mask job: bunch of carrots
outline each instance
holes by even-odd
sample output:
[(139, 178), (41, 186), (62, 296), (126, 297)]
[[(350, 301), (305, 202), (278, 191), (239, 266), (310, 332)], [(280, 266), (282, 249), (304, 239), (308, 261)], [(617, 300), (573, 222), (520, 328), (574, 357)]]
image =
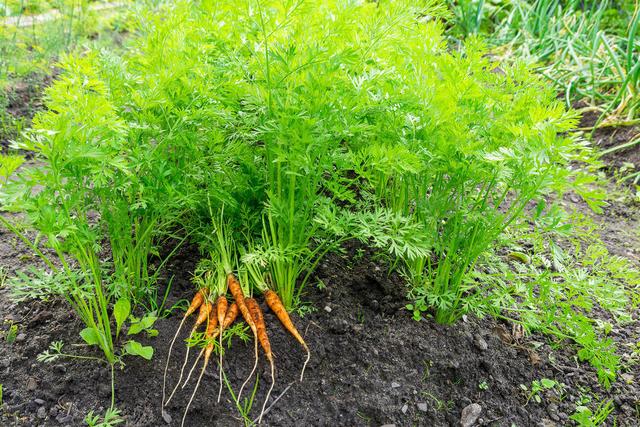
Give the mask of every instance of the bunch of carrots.
[[(224, 229), (220, 227), (218, 233), (218, 255), (213, 257), (217, 272), (205, 271), (203, 279), (197, 279), (201, 286), (194, 296), (174, 336), (170, 346), (164, 373), (162, 398), (163, 408), (170, 402), (180, 385), (185, 387), (200, 359), (204, 356), (202, 367), (195, 387), (183, 415), (182, 426), (185, 422), (189, 408), (195, 396), (214, 350), (216, 340), (219, 340), (219, 383), (218, 403), (221, 397), (223, 377), (222, 344), (223, 333), (233, 325), (240, 314), (253, 333), (255, 360), (253, 369), (240, 388), (236, 399), (240, 401), (243, 389), (253, 376), (258, 364), (258, 342), (262, 348), (271, 369), (271, 383), (258, 418), (258, 425), (261, 421), (268, 401), (275, 383), (275, 363), (262, 310), (256, 299), (252, 297), (251, 288), (247, 282), (251, 279), (255, 288), (261, 292), (268, 307), (273, 311), (287, 331), (304, 347), (307, 357), (302, 368), (300, 379), (302, 381), (306, 366), (310, 359), (309, 348), (291, 320), (279, 296), (267, 284), (258, 266), (248, 265), (239, 277), (246, 283), (241, 284), (232, 268), (231, 255), (234, 249), (225, 235)], [(174, 344), (187, 318), (198, 311), (198, 315), (189, 335), (191, 340), (201, 326), (205, 327), (205, 343), (184, 382), (182, 380), (188, 362), (191, 347), (188, 346), (178, 381), (167, 399), (166, 396), (166, 384), (169, 362)], [(230, 305), (226, 292), (230, 292), (233, 301)]]

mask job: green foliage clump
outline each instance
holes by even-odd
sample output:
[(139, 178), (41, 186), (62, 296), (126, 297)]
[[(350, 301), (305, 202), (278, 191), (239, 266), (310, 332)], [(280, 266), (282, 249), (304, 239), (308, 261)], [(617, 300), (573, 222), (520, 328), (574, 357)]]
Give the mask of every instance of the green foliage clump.
[(476, 0), (449, 1), (452, 19), (448, 20), (452, 37), (463, 39), (470, 35), (482, 34), (493, 48), (492, 53), (505, 59), (515, 58), (539, 65), (539, 70), (564, 93), (568, 106), (577, 101), (586, 104), (584, 111), (596, 111), (602, 114), (597, 124), (609, 125), (637, 123), (639, 117), (640, 63), (637, 59), (640, 54), (640, 10), (636, 2), (627, 0), (622, 1), (542, 0), (529, 1), (521, 0), (507, 2)]
[[(35, 153), (38, 164), (21, 168), (16, 179), (4, 183), (3, 202), (7, 208), (24, 214), (26, 225), (39, 233), (33, 250), (47, 260), (36, 244), (45, 243), (58, 257), (47, 264), (76, 278), (66, 296), (100, 343), (118, 339), (109, 311), (124, 299), (133, 305), (153, 305), (164, 241), (179, 234), (209, 250), (216, 249), (216, 231), (237, 243), (220, 247), (247, 249), (241, 260), (258, 264), (289, 310), (295, 307), (318, 260), (341, 240), (354, 237), (386, 250), (409, 280), (416, 316), (432, 310), (437, 321), (449, 324), (474, 308), (469, 302), (483, 293), (478, 283), (468, 279), (481, 255), (488, 253), (507, 227), (523, 217), (530, 202), (573, 188), (597, 209), (599, 197), (589, 189), (590, 178), (572, 166), (591, 158), (585, 142), (568, 133), (576, 125), (576, 114), (566, 111), (550, 87), (521, 63), (500, 67), (489, 59), (485, 46), (473, 37), (455, 52), (448, 51), (439, 16), (446, 12), (438, 2), (426, 1), (357, 2), (251, 1), (165, 2), (138, 18), (137, 33), (122, 56), (106, 50), (63, 58), (64, 72), (47, 92), (47, 111), (35, 116), (34, 127), (18, 147)], [(20, 227), (5, 220), (5, 224), (27, 241)]]

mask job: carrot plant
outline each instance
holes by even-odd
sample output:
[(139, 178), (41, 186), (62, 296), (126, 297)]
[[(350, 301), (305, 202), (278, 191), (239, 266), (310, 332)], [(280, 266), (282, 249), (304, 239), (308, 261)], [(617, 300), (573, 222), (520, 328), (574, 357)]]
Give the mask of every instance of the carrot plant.
[[(197, 327), (222, 318), (223, 299), (232, 298), (255, 340), (256, 366), (258, 343), (272, 359), (264, 327), (253, 320), (261, 315), (254, 302), (244, 304), (252, 295), (250, 276), (295, 339), (286, 311), (294, 310), (321, 257), (350, 237), (389, 251), (390, 265), (406, 275), (416, 317), (430, 310), (438, 322), (451, 323), (471, 309), (469, 304), (483, 289), (469, 279), (477, 262), (511, 226), (525, 216), (530, 203), (571, 188), (597, 208), (600, 200), (589, 188), (590, 178), (573, 167), (577, 162), (591, 159), (587, 145), (569, 132), (578, 118), (556, 100), (553, 90), (521, 63), (499, 67), (488, 58), (486, 47), (472, 37), (455, 51), (448, 50), (440, 18), (447, 8), (435, 1), (358, 2), (289, 0), (162, 2), (137, 18), (136, 33), (122, 54), (104, 51), (63, 58), (64, 72), (48, 92), (47, 107), (18, 146), (33, 152), (39, 163), (22, 169), (2, 186), (5, 207), (25, 214), (25, 225), (38, 231), (39, 241), (58, 255), (48, 268), (82, 272), (73, 287), (88, 290), (102, 314), (123, 297), (135, 305), (151, 304), (165, 240), (179, 235), (195, 243), (212, 258), (197, 272), (193, 295), (201, 288), (209, 289), (197, 308), (201, 311), (188, 343), (203, 341)], [(219, 337), (212, 328), (205, 337)], [(241, 248), (249, 249), (237, 260)]]

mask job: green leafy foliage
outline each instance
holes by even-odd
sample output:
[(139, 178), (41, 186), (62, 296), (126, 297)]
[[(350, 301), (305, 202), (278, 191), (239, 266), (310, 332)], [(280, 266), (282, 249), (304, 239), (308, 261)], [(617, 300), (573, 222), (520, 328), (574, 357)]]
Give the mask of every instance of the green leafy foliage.
[[(159, 255), (172, 238), (188, 239), (214, 255), (195, 281), (214, 290), (221, 283), (217, 269), (238, 273), (243, 284), (248, 275), (239, 263), (258, 264), (260, 278), (277, 291), (288, 311), (299, 305), (304, 288), (322, 255), (352, 237), (388, 252), (389, 264), (407, 277), (416, 318), (432, 313), (438, 322), (451, 323), (467, 312), (491, 311), (496, 294), (487, 294), (487, 283), (499, 290), (506, 284), (478, 280), (476, 265), (489, 255), (509, 227), (517, 224), (531, 204), (572, 189), (598, 210), (603, 200), (592, 188), (593, 178), (572, 165), (592, 160), (588, 145), (570, 132), (578, 118), (558, 101), (553, 90), (522, 63), (500, 65), (492, 61), (484, 44), (472, 36), (455, 51), (448, 50), (441, 19), (446, 9), (437, 1), (344, 2), (266, 1), (166, 2), (139, 15), (135, 34), (122, 55), (106, 50), (62, 57), (63, 72), (47, 92), (47, 110), (35, 116), (33, 129), (15, 147), (33, 152), (38, 163), (24, 166), (1, 187), (4, 208), (24, 214), (25, 224), (0, 220), (47, 263), (53, 273), (64, 272), (69, 288), (64, 294), (86, 326), (81, 336), (88, 344), (99, 346), (112, 367), (125, 353), (151, 358), (152, 350), (135, 341), (127, 341), (119, 355), (119, 334), (129, 316), (128, 335), (152, 330), (155, 314), (132, 320), (130, 313), (139, 307), (154, 307), (158, 275), (166, 260)], [(552, 278), (540, 285), (540, 306), (557, 311), (558, 319), (573, 321), (565, 306), (554, 306), (555, 284)], [(581, 344), (584, 359), (598, 360), (591, 340)], [(37, 232), (35, 243), (24, 234), (27, 226)], [(38, 246), (47, 246), (57, 258), (49, 259)], [(554, 262), (562, 262), (561, 251), (553, 249)], [(551, 330), (553, 322), (536, 319), (541, 325)], [(195, 337), (190, 345), (201, 345), (203, 337)], [(576, 333), (569, 336), (577, 342), (584, 336)], [(592, 284), (583, 276), (583, 290)], [(585, 326), (580, 318), (573, 329)], [(582, 296), (575, 305), (588, 304)]]
[[(575, 344), (578, 358), (589, 363), (597, 369), (598, 379), (606, 388), (610, 387), (621, 367), (621, 360), (610, 334), (614, 328), (632, 321), (630, 314), (637, 306), (640, 287), (640, 271), (627, 259), (610, 254), (593, 229), (594, 225), (589, 219), (578, 213), (572, 215), (564, 214), (555, 205), (546, 209), (540, 204), (535, 217), (536, 229), (527, 224), (513, 228), (512, 235), (507, 238), (507, 247), (515, 248), (521, 252), (525, 250), (520, 244), (526, 244), (527, 264), (510, 256), (512, 252), (487, 254), (470, 276), (470, 280), (483, 283), (482, 292), (477, 298), (467, 301), (473, 311), (479, 314), (487, 313), (514, 321), (523, 325), (527, 331), (541, 331), (559, 342), (567, 340)], [(608, 322), (600, 320), (602, 310), (607, 313)]]
[(121, 417), (120, 411), (116, 408), (108, 408), (105, 413), (103, 417), (98, 414), (94, 414), (92, 410), (87, 414), (84, 420), (88, 427), (110, 427), (118, 425), (124, 423), (125, 420)]
[(587, 407), (582, 405), (577, 406), (575, 412), (570, 417), (571, 420), (575, 421), (578, 426), (583, 427), (597, 427), (603, 425), (614, 409), (613, 401), (609, 400), (607, 401), (602, 401), (594, 411)]
[(451, 34), (460, 38), (482, 33), (494, 48), (493, 53), (504, 58), (515, 58), (538, 64), (540, 71), (562, 90), (569, 105), (576, 101), (587, 104), (586, 111), (599, 111), (606, 125), (638, 123), (640, 63), (636, 60), (640, 54), (640, 44), (638, 36), (640, 17), (638, 5), (632, 1), (589, 1), (571, 0), (567, 1), (547, 0), (498, 2), (494, 1), (463, 0), (449, 2), (452, 11)]

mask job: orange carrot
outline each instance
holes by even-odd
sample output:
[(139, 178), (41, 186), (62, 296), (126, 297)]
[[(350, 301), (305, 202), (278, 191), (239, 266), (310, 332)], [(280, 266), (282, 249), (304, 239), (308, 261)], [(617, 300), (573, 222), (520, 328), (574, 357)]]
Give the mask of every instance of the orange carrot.
[[(234, 301), (227, 311), (223, 324), (223, 330), (229, 327), (236, 319), (239, 312), (237, 305)], [(205, 349), (202, 349), (197, 358), (185, 381), (182, 386), (183, 389), (189, 381), (197, 363), (205, 352)], [(219, 323), (218, 326), (215, 330), (211, 335), (209, 339), (216, 339), (221, 331)]]
[(228, 302), (225, 296), (224, 295), (220, 295), (217, 300), (216, 303), (216, 312), (218, 323), (219, 325), (223, 326), (226, 314), (228, 307)]
[(241, 387), (238, 393), (237, 399), (239, 402), (243, 390), (257, 368), (258, 356), (258, 338), (256, 326), (245, 303), (245, 297), (240, 284), (232, 272), (227, 275), (227, 282), (228, 288), (233, 296), (244, 319), (251, 329), (254, 336), (254, 349), (255, 359), (253, 368), (249, 375)]
[(287, 331), (296, 338), (299, 343), (303, 346), (307, 353), (307, 358), (304, 364), (301, 372), (300, 381), (302, 381), (306, 366), (310, 359), (310, 352), (306, 343), (291, 320), (279, 296), (273, 290), (267, 289), (264, 293), (265, 301), (270, 308), (276, 315)]
[(164, 373), (163, 381), (162, 398), (163, 406), (164, 406), (166, 386), (166, 380), (169, 362), (174, 344), (185, 321), (193, 312), (200, 307), (205, 300), (207, 295), (207, 288), (201, 288), (195, 295), (192, 300), (174, 336), (170, 345), (165, 368)]
[(209, 316), (209, 320), (206, 331), (205, 337), (209, 342), (206, 347), (205, 354), (205, 364), (207, 363), (214, 348), (213, 340), (215, 339), (215, 336), (218, 332), (217, 325), (218, 327), (218, 318), (217, 314), (212, 310)]
[[(196, 332), (197, 328), (207, 320), (212, 310), (212, 304), (206, 301), (200, 306), (200, 310), (196, 321), (189, 336), (190, 338)], [(174, 388), (171, 394), (164, 405), (166, 406), (170, 401), (174, 395), (181, 383), (186, 365), (187, 365), (191, 347), (187, 346), (185, 357), (181, 370), (178, 382)]]
[(258, 334), (258, 338), (261, 345), (265, 353), (268, 360), (272, 360), (273, 357), (269, 340), (266, 332), (266, 328), (262, 312), (258, 303), (254, 298), (248, 298), (244, 300), (248, 308), (255, 323)]
[(250, 312), (246, 306), (245, 301), (244, 294), (240, 285), (240, 284), (232, 273), (227, 275), (227, 279), (228, 287), (232, 294), (242, 314), (244, 319), (253, 331), (255, 336), (255, 331), (256, 327), (251, 316)]
[(223, 325), (222, 329), (226, 329), (231, 326), (231, 325), (236, 319), (239, 313), (239, 309), (237, 303), (235, 302), (228, 307), (222, 326)]
[(272, 382), (264, 401), (260, 415), (258, 419), (258, 425), (261, 422), (265, 409), (267, 403), (275, 383), (275, 367), (272, 353), (261, 308), (255, 299), (251, 298), (247, 298), (245, 302), (250, 311), (256, 325), (258, 338), (267, 358), (270, 363), (271, 368)]

